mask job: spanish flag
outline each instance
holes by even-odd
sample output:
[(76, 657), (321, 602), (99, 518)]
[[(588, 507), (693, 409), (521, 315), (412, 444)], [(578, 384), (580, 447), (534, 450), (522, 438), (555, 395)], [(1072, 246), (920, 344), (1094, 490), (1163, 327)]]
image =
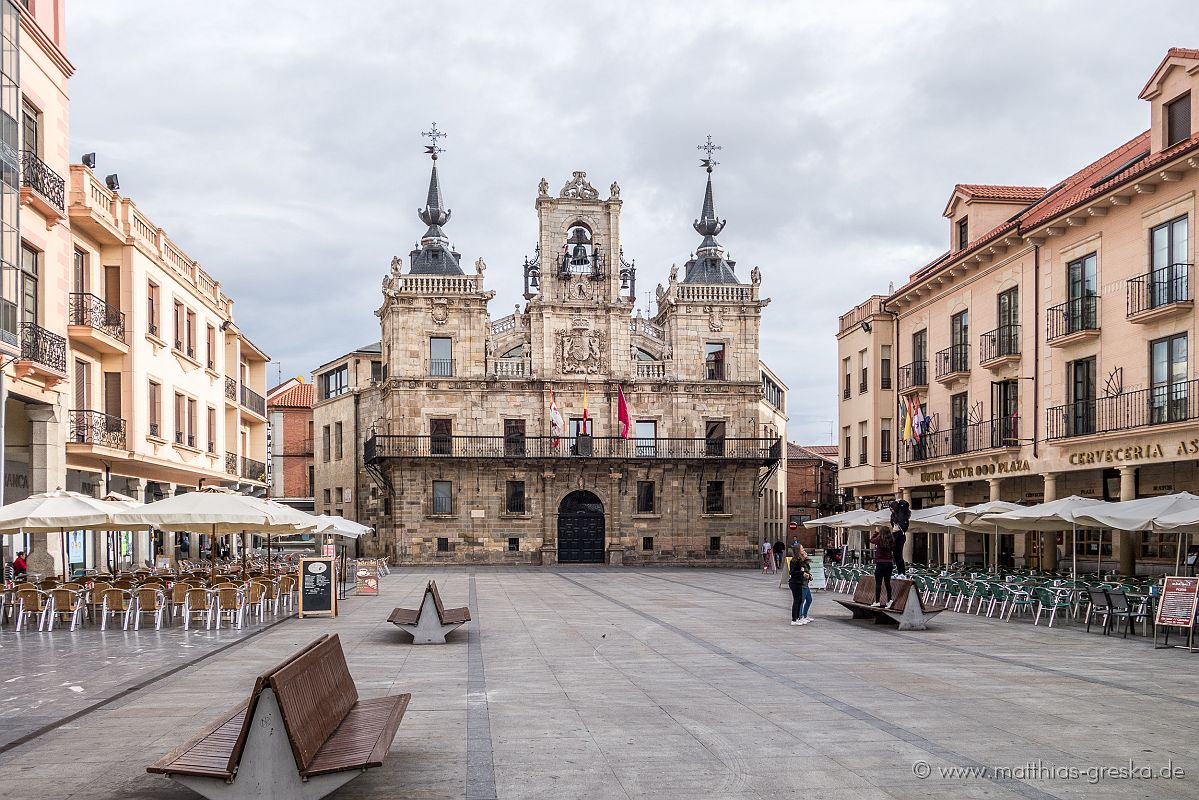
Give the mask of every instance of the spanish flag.
[(590, 433), (589, 417), (587, 405), (587, 385), (585, 382), (582, 397), (582, 428), (581, 433), (586, 434)]
[(911, 442), (913, 437), (912, 420), (912, 412), (910, 399), (905, 397), (903, 400), (904, 412), (903, 441), (907, 442)]

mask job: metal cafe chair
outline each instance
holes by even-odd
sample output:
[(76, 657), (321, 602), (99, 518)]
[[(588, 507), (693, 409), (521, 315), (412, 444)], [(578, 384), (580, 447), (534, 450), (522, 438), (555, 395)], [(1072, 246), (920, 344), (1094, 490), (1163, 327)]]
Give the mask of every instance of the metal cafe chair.
[(38, 630), (43, 631), (47, 618), (47, 609), (51, 608), (46, 593), (36, 589), (24, 589), (18, 591), (15, 603), (15, 631), (20, 632), (27, 617), (34, 615), (38, 615)]
[(120, 615), (122, 619), (122, 629), (127, 631), (130, 619), (130, 613), (133, 607), (133, 601), (131, 591), (115, 587), (104, 590), (101, 601), (100, 612), (101, 631), (106, 630), (109, 617), (113, 615)]
[(78, 590), (63, 588), (54, 588), (47, 593), (47, 630), (52, 631), (55, 619), (59, 615), (70, 616), (70, 626), (69, 630), (74, 631), (78, 624), (80, 616), (85, 610), (85, 606), (82, 589)]

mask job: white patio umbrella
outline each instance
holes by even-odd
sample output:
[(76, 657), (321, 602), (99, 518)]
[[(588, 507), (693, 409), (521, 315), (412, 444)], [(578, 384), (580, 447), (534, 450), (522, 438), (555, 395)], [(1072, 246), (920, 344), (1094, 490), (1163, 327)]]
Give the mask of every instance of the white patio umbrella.
[(864, 509), (854, 509), (849, 511), (843, 512), (825, 517), (804, 521), (802, 524), (806, 527), (826, 526), (831, 527), (847, 527), (848, 523), (852, 523), (865, 516), (874, 513)]
[(356, 522), (336, 515), (320, 515), (316, 517), (327, 527), (318, 528), (318, 533), (332, 534), (355, 539), (372, 531), (371, 527)]
[(854, 530), (867, 530), (882, 525), (889, 525), (891, 516), (891, 511), (888, 507), (880, 510), (867, 512), (866, 514), (844, 524), (843, 527)]
[(987, 520), (1005, 530), (1031, 532), (1051, 532), (1063, 529), (1067, 524), (1072, 528), (1071, 548), (1072, 552), (1072, 579), (1077, 579), (1077, 551), (1075, 540), (1077, 528), (1076, 515), (1082, 510), (1104, 502), (1100, 500), (1071, 495), (1067, 497), (1030, 506), (1022, 507), (990, 516)]
[(1186, 491), (1172, 494), (1111, 503), (1103, 503), (1079, 512), (1076, 517), (1079, 524), (1131, 532), (1140, 531), (1176, 531), (1179, 535), (1179, 544), (1176, 556), (1176, 571), (1181, 558), (1181, 546), (1185, 525), (1175, 525), (1174, 521), (1181, 516), (1183, 523), (1192, 514), (1199, 514), (1199, 497)]
[(947, 504), (912, 511), (909, 523), (909, 533), (924, 532), (930, 534), (941, 534), (941, 538), (944, 562), (948, 564), (949, 554), (948, 537), (951, 531), (960, 530), (960, 525), (952, 520), (947, 519), (947, 515), (963, 508), (953, 504)]
[(0, 507), (0, 534), (52, 533), (57, 532), (62, 536), (63, 576), (64, 580), (68, 579), (68, 568), (66, 549), (66, 531), (81, 529), (105, 529), (111, 526), (114, 509), (109, 505), (92, 497), (75, 492), (58, 489), (50, 492), (35, 494), (25, 499)]
[[(956, 521), (962, 529), (970, 532), (984, 534), (998, 534), (998, 528), (988, 520), (992, 516), (1020, 508), (1018, 504), (1005, 501), (993, 500), (963, 508), (946, 515), (947, 519)], [(996, 540), (993, 544), (995, 548), (995, 562), (992, 566), (997, 567), (998, 546)]]

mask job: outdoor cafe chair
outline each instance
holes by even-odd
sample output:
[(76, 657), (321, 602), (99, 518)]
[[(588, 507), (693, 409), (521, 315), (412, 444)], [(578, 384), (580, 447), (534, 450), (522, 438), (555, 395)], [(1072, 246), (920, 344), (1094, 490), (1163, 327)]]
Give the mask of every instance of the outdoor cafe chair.
[(289, 612), (293, 609), (293, 595), (297, 581), (293, 575), (284, 575), (279, 578), (278, 593), (278, 599), (282, 604), (285, 610)]
[(1041, 614), (1045, 611), (1049, 611), (1049, 621), (1047, 626), (1051, 628), (1058, 612), (1063, 609), (1069, 609), (1071, 605), (1070, 593), (1066, 591), (1041, 587), (1035, 590), (1038, 605), (1034, 620), (1034, 625), (1038, 625)]
[(122, 615), (122, 628), (127, 631), (130, 619), (130, 613), (133, 607), (133, 601), (131, 591), (114, 586), (104, 591), (101, 600), (100, 612), (101, 630), (106, 630), (108, 619), (111, 615)]
[(38, 631), (43, 630), (47, 620), (47, 610), (51, 607), (46, 594), (38, 589), (22, 589), (17, 592), (15, 604), (15, 631), (20, 632), (27, 617), (34, 615), (38, 615)]
[(252, 583), (259, 585), (262, 591), (259, 601), (261, 609), (259, 615), (260, 621), (265, 613), (277, 614), (279, 609), (278, 594), (278, 589), (277, 584), (273, 581), (264, 579), (257, 579)]
[(182, 601), (182, 614), (184, 630), (189, 630), (190, 622), (194, 617), (199, 616), (204, 620), (206, 628), (211, 628), (212, 624), (215, 601), (215, 596), (207, 590), (202, 588), (187, 588)]
[(141, 617), (146, 614), (153, 615), (155, 622), (155, 630), (161, 629), (163, 615), (166, 605), (165, 596), (160, 586), (144, 585), (135, 590), (133, 597), (133, 605), (132, 614), (134, 618), (134, 630), (140, 630)]
[(1108, 594), (1102, 589), (1093, 588), (1087, 591), (1088, 605), (1085, 615), (1086, 629), (1089, 633), (1092, 622), (1098, 622), (1097, 618), (1101, 615), (1103, 616), (1103, 634), (1107, 634), (1110, 628), (1111, 616), (1111, 608)]
[(240, 629), (243, 625), (245, 609), (245, 594), (233, 584), (212, 589), (215, 596), (214, 615), (215, 626), (219, 631), (222, 615), (228, 614), (231, 624)]
[(1126, 594), (1120, 591), (1106, 592), (1112, 621), (1124, 620), (1125, 626), (1123, 637), (1127, 638), (1129, 630), (1138, 619), (1147, 624), (1148, 615), (1145, 611), (1133, 609), (1129, 604)]
[(52, 631), (55, 619), (58, 615), (70, 616), (70, 626), (69, 630), (74, 631), (78, 624), (80, 616), (85, 610), (85, 605), (83, 601), (82, 590), (75, 590), (61, 587), (47, 591), (47, 630)]
[(1006, 587), (1007, 597), (1005, 601), (1005, 610), (1000, 612), (1002, 617), (1006, 611), (1005, 621), (1010, 621), (1013, 613), (1018, 610), (1032, 612), (1037, 603), (1036, 599), (1028, 589), (1012, 586)]
[(175, 616), (179, 615), (183, 613), (186, 594), (192, 587), (186, 583), (182, 582), (177, 582), (172, 585), (169, 596), (170, 610), (170, 615), (173, 621)]
[(51, 589), (59, 587), (60, 581), (56, 578), (48, 577), (43, 579), (38, 583), (38, 588), (43, 591), (47, 591)]
[(263, 584), (258, 581), (251, 581), (247, 586), (246, 610), (252, 618), (256, 613), (260, 623), (263, 619), (263, 606), (265, 591)]

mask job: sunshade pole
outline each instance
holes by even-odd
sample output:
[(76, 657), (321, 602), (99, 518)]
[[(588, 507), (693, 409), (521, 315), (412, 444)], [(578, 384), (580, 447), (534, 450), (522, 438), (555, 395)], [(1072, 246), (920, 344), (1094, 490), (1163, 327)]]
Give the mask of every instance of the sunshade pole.
[(1072, 559), (1072, 580), (1077, 582), (1077, 526), (1076, 522), (1072, 521), (1072, 535), (1071, 539)]

